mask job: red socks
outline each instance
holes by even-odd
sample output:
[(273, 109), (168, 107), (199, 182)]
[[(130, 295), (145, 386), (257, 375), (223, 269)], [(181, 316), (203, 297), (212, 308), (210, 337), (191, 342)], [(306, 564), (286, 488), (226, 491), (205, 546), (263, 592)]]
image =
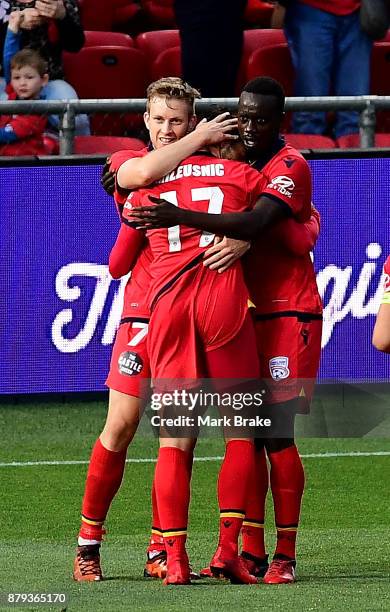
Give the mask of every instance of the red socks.
[(151, 495), (152, 507), (152, 526), (150, 538), (149, 543), (147, 550), (148, 553), (151, 552), (157, 553), (165, 549), (165, 545), (159, 517), (157, 501), (155, 482), (155, 476), (153, 480)]
[(264, 448), (255, 452), (255, 459), (254, 468), (250, 478), (246, 508), (245, 518), (243, 522), (242, 532), (242, 551), (248, 553), (255, 557), (263, 559), (266, 555), (264, 537), (264, 528), (265, 502), (269, 484), (268, 468)]
[(79, 535), (79, 540), (101, 541), (104, 531), (102, 527), (111, 503), (120, 486), (122, 480), (126, 457), (127, 449), (116, 452), (106, 449), (98, 439), (95, 444), (92, 452), (86, 480), (85, 491), (82, 506), (82, 523)]
[(221, 467), (218, 480), (218, 499), (220, 511), (220, 528), (219, 545), (228, 557), (236, 556), (238, 549), (238, 539), (245, 513), (248, 486), (254, 467), (254, 446), (251, 440), (232, 440), (227, 443), (224, 460)]
[(275, 515), (275, 521), (277, 532), (277, 544), (275, 556), (281, 555), (295, 560), (295, 548), (296, 536), (299, 520), (300, 508), (304, 487), (304, 472), (301, 460), (296, 446), (293, 445), (278, 452), (269, 453), (269, 458), (271, 466), (271, 486), (274, 503)]
[[(156, 479), (154, 476), (151, 495), (152, 505), (152, 526), (149, 544), (148, 547), (147, 552), (155, 551), (158, 552), (165, 549), (165, 544), (159, 515), (156, 491)], [(187, 459), (186, 463), (187, 467), (189, 480), (191, 479), (193, 460), (193, 451), (186, 453)]]
[(159, 451), (155, 474), (155, 484), (158, 513), (162, 532), (166, 546), (168, 557), (183, 555), (188, 519), (188, 510), (190, 498), (190, 477), (189, 466), (192, 453), (173, 447), (161, 447)]

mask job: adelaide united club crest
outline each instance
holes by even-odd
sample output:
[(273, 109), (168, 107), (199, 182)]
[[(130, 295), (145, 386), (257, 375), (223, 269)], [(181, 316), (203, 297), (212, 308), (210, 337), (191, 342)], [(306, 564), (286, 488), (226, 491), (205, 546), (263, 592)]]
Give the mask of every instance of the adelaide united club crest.
[(290, 375), (290, 371), (288, 367), (289, 358), (285, 356), (277, 356), (279, 357), (274, 357), (269, 360), (269, 367), (270, 373), (273, 379), (273, 380), (277, 381), (285, 379)]

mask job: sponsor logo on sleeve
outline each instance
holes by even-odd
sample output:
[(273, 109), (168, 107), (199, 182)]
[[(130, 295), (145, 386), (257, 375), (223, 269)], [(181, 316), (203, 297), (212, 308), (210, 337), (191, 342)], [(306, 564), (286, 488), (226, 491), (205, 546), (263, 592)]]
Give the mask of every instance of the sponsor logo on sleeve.
[(141, 373), (143, 369), (143, 361), (141, 357), (137, 353), (130, 351), (126, 351), (120, 355), (118, 362), (118, 369), (121, 374), (129, 376), (133, 376)]
[(288, 367), (289, 358), (285, 356), (277, 356), (279, 357), (274, 357), (269, 360), (269, 367), (270, 373), (273, 379), (273, 380), (277, 381), (285, 379), (290, 375), (290, 371)]
[(273, 189), (277, 191), (286, 197), (291, 198), (295, 185), (294, 181), (289, 177), (281, 175), (272, 179), (270, 183), (267, 186), (268, 189)]

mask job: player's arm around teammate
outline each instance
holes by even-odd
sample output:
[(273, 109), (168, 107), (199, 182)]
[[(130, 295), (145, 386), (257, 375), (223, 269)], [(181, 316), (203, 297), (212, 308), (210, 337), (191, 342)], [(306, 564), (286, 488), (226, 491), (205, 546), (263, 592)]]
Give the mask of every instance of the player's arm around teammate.
[(390, 255), (386, 260), (383, 271), (385, 276), (384, 287), (384, 292), (376, 319), (376, 320), (373, 332), (372, 342), (375, 348), (386, 353), (390, 353)]

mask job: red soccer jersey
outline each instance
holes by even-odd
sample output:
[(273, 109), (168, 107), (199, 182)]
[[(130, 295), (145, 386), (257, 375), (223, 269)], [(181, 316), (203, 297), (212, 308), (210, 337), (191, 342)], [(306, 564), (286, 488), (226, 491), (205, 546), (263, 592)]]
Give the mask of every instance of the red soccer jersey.
[[(140, 250), (125, 289), (122, 315), (122, 319), (130, 317), (135, 318), (149, 318), (150, 314), (146, 299), (146, 294), (151, 282), (150, 266), (152, 259), (151, 249), (148, 242), (145, 240)], [(127, 160), (136, 157), (141, 157), (147, 154), (148, 148), (135, 151), (121, 151), (114, 153), (111, 157), (111, 170), (117, 170)], [(115, 202), (120, 215), (127, 197), (123, 192), (116, 189), (114, 195)], [(128, 240), (128, 248), (135, 248), (132, 242), (131, 232), (128, 232), (125, 239)], [(110, 257), (115, 257), (115, 253), (112, 251)], [(137, 242), (136, 249), (140, 248)]]
[[(166, 176), (152, 189), (136, 191), (130, 194), (124, 210), (124, 216), (131, 216), (131, 208), (151, 204), (148, 195), (159, 197), (181, 207), (215, 214), (246, 211), (254, 206), (264, 181), (262, 175), (244, 163), (215, 158), (208, 155), (196, 154), (184, 160), (178, 168)], [(147, 235), (152, 249), (153, 261), (151, 268), (153, 279), (149, 297), (151, 303), (180, 277), (190, 267), (200, 261), (204, 252), (213, 241), (215, 235), (185, 226), (176, 226), (168, 228), (148, 231)], [(232, 267), (222, 275), (229, 285), (236, 282), (233, 277), (237, 274), (237, 286), (243, 286), (238, 279), (241, 275), (241, 268), (239, 264)]]
[[(292, 311), (319, 313), (322, 309), (321, 299), (318, 293), (313, 265), (309, 253), (302, 255), (294, 254), (280, 239), (280, 226), (285, 221), (281, 221), (279, 226), (266, 231), (253, 245), (245, 258), (245, 277), (257, 314), (271, 314), (275, 312)], [(290, 146), (286, 144), (260, 171), (264, 176), (264, 188), (262, 194), (276, 198), (291, 209), (293, 217), (298, 221), (305, 222), (311, 217), (311, 183), (310, 170), (306, 161), (300, 153)], [(295, 231), (291, 223), (290, 231)]]

